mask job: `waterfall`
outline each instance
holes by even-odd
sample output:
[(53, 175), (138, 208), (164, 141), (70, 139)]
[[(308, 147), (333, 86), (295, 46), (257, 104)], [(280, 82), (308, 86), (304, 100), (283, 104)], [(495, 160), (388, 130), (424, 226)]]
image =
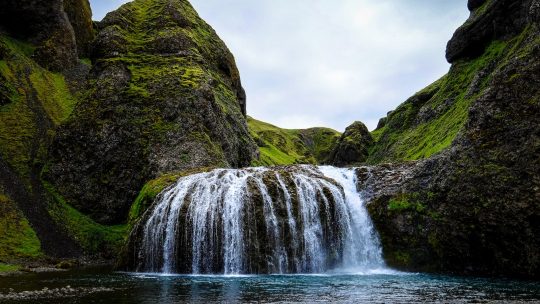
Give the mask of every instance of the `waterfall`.
[(132, 234), (136, 257), (134, 263), (137, 271), (152, 272), (198, 274), (319, 273), (339, 269), (344, 270), (367, 271), (384, 267), (379, 241), (357, 187), (355, 170), (330, 167), (296, 166), (290, 167), (234, 169), (221, 169), (180, 178), (177, 183), (160, 194)]

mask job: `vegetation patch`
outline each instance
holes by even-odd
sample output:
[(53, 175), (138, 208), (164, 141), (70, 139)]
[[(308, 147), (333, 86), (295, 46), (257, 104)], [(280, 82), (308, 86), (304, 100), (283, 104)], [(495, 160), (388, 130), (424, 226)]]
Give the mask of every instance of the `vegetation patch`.
[(12, 201), (6, 196), (0, 193), (0, 261), (17, 261), (31, 259), (35, 259), (41, 257), (42, 255), (40, 242), (36, 234), (13, 201)]
[(67, 203), (62, 196), (58, 194), (52, 186), (48, 182), (43, 182), (50, 195), (54, 198), (54, 203), (50, 204), (49, 213), (54, 220), (60, 225), (66, 228), (71, 237), (79, 243), (86, 253), (91, 254), (97, 254), (113, 257), (120, 249), (128, 233), (127, 225), (122, 225), (108, 226), (99, 224), (95, 222), (87, 216), (81, 213)]
[(152, 204), (158, 195), (168, 187), (174, 184), (182, 177), (199, 173), (211, 171), (215, 168), (199, 168), (182, 172), (165, 174), (160, 177), (150, 181), (144, 185), (135, 201), (131, 207), (129, 214), (129, 218), (128, 222), (130, 227), (135, 223)]
[(427, 158), (448, 148), (467, 122), (470, 105), (483, 93), (490, 81), (493, 73), (517, 52), (516, 46), (522, 44), (523, 34), (508, 41), (493, 41), (481, 57), (471, 60), (462, 60), (455, 63), (446, 75), (402, 104), (386, 118), (386, 123), (383, 127), (372, 132), (375, 143), (371, 148), (368, 163), (376, 163), (409, 160), (415, 160)]
[[(9, 103), (0, 106), (0, 154), (19, 174), (23, 180), (28, 180), (31, 166), (36, 162), (43, 160), (32, 159), (36, 157), (43, 157), (44, 153), (32, 154), (37, 147), (44, 146), (50, 139), (55, 132), (48, 125), (43, 123), (43, 119), (50, 120), (53, 126), (57, 126), (68, 118), (76, 103), (76, 98), (70, 93), (63, 75), (51, 72), (37, 65), (30, 57), (35, 49), (31, 45), (0, 34), (0, 42), (7, 50), (8, 54), (0, 63), (0, 78), (4, 81), (3, 86), (10, 88)], [(49, 129), (41, 134), (38, 129)]]
[(260, 157), (258, 161), (254, 161), (253, 165), (266, 166), (282, 165), (301, 164), (317, 164), (324, 163), (342, 134), (334, 130), (326, 128), (314, 128), (302, 130), (296, 129), (283, 129), (267, 123), (248, 117), (248, 125), (250, 133), (259, 147)]
[(415, 211), (418, 213), (422, 213), (426, 208), (426, 206), (418, 200), (418, 194), (402, 194), (389, 200), (388, 205), (388, 210), (394, 212), (411, 211)]
[(18, 265), (8, 264), (0, 263), (0, 273), (7, 272), (12, 272), (19, 271), (21, 268), (22, 267)]

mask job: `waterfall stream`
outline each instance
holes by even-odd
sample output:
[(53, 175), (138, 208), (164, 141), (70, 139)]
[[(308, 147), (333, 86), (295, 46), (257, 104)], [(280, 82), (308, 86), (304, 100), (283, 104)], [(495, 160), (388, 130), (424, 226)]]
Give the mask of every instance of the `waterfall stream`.
[(202, 274), (319, 273), (336, 270), (363, 272), (384, 268), (380, 245), (366, 208), (357, 189), (355, 170), (330, 167), (298, 166), (277, 168), (220, 169), (184, 177), (160, 194), (139, 225), (135, 239), (136, 271), (150, 272)]

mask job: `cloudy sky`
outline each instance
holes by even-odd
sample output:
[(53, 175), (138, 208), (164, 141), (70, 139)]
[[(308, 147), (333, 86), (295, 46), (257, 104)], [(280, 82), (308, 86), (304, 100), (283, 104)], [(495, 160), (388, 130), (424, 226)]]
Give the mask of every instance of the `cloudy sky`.
[[(378, 120), (410, 96), (446, 73), (449, 67), (444, 57), (445, 47), (453, 32), (468, 16), (466, 0), (247, 0), (190, 0), (198, 12), (217, 32), (229, 47), (235, 56), (248, 97), (248, 115), (287, 128), (304, 128), (318, 126), (328, 126), (340, 131), (356, 120), (364, 121), (370, 129), (375, 128)], [(91, 0), (95, 20), (100, 20), (109, 11), (128, 1), (118, 0)]]

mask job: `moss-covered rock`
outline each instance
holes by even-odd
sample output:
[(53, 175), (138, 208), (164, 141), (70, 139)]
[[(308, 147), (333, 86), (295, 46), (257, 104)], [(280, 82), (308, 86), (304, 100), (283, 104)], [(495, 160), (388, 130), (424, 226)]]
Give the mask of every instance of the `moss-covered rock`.
[[(540, 231), (537, 223), (540, 218), (540, 119), (540, 61), (540, 30), (537, 22), (530, 21), (520, 33), (495, 41), (474, 59), (461, 58), (454, 63), (449, 74), (405, 103), (389, 115), (386, 125), (374, 133), (378, 141), (372, 155), (372, 161), (414, 159), (433, 155), (428, 159), (403, 165), (389, 165), (372, 167), (359, 171), (359, 186), (365, 190), (370, 212), (381, 237), (386, 259), (391, 266), (409, 270), (481, 275), (500, 275), (518, 277), (537, 278), (540, 274)], [(484, 13), (493, 16), (507, 16), (509, 22), (515, 18), (513, 10), (496, 11), (504, 1), (487, 1)], [(452, 97), (454, 101), (442, 111), (437, 110), (431, 114), (424, 109), (442, 98)], [(530, 1), (513, 1), (514, 9), (529, 5), (518, 18), (516, 25), (534, 11)]]
[(36, 46), (34, 57), (39, 64), (56, 71), (63, 71), (77, 65), (77, 48), (73, 29), (65, 13), (62, 0), (41, 1), (25, 0), (7, 0), (2, 2), (2, 9), (0, 12), (0, 26), (7, 30), (9, 35), (19, 39), (29, 41)]
[(354, 122), (351, 126), (347, 127), (345, 131), (337, 142), (337, 144), (330, 154), (329, 163), (337, 166), (350, 165), (357, 165), (363, 163), (367, 160), (369, 153), (369, 149), (373, 143), (373, 138), (366, 126), (360, 122)]
[(368, 163), (392, 162), (403, 160), (415, 160), (427, 158), (449, 148), (456, 137), (463, 129), (468, 118), (470, 106), (489, 88), (489, 84), (495, 71), (502, 66), (507, 59), (511, 58), (511, 51), (516, 50), (524, 38), (520, 35), (503, 41), (493, 41), (486, 51), (477, 58), (470, 60), (462, 60), (453, 64), (448, 74), (410, 98), (389, 114), (384, 125), (372, 133), (376, 143), (371, 147)]
[(42, 256), (41, 245), (39, 240), (35, 232), (31, 227), (28, 221), (12, 200), (0, 192), (0, 261), (11, 263), (19, 263), (25, 260), (38, 258)]
[(278, 165), (305, 164), (320, 164), (329, 162), (330, 154), (335, 146), (340, 135), (337, 131), (327, 128), (293, 129), (283, 129), (267, 123), (248, 117), (248, 124), (251, 135), (255, 140), (259, 148), (259, 159), (253, 162), (253, 165), (273, 166)]
[(471, 15), (464, 25), (457, 30), (447, 45), (446, 58), (451, 63), (456, 63), (459, 59), (470, 58), (475, 58), (482, 54), (486, 48), (495, 40), (506, 39), (517, 35), (532, 21), (529, 13), (531, 9), (535, 4), (536, 0), (517, 1), (513, 0), (470, 0), (467, 5), (471, 11)]
[(95, 36), (94, 28), (92, 18), (92, 13), (89, 1), (87, 0), (64, 0), (63, 2), (64, 10), (72, 26), (75, 36), (78, 53), (79, 58), (85, 58), (89, 56), (91, 42), (94, 40)]
[(89, 94), (78, 106), (70, 120), (58, 131), (50, 157), (50, 166), (46, 176), (68, 203), (102, 223), (123, 223), (127, 218), (130, 206), (146, 182), (167, 173), (208, 166), (237, 167), (248, 166), (255, 157), (256, 146), (249, 134), (245, 120), (245, 97), (233, 56), (211, 27), (202, 20), (186, 0), (137, 0), (124, 5), (116, 11), (108, 14), (98, 26), (99, 30), (93, 49), (93, 68), (91, 73)]

